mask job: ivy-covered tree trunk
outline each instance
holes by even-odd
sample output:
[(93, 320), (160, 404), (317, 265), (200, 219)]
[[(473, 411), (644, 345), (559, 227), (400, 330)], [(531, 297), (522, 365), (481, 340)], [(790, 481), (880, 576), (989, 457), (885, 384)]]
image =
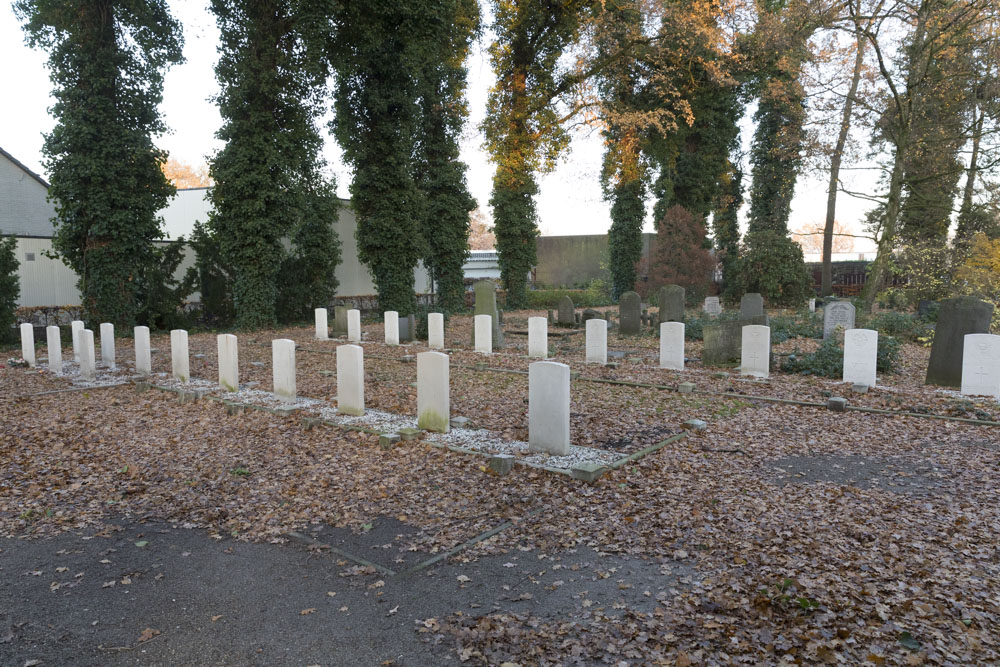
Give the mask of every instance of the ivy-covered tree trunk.
[(158, 261), (152, 242), (163, 236), (157, 213), (175, 191), (159, 167), (167, 156), (153, 144), (152, 136), (166, 130), (159, 112), (165, 68), (182, 60), (182, 32), (164, 0), (70, 0), (19, 0), (14, 6), (31, 45), (48, 50), (55, 103), (51, 111), (58, 122), (46, 137), (43, 150), (51, 184), (49, 195), (56, 209), (54, 249), (79, 276), (78, 284), (87, 320), (112, 323), (124, 330), (134, 324), (139, 310), (137, 277)]
[(634, 290), (637, 279), (636, 267), (642, 258), (642, 232), (645, 216), (644, 185), (641, 179), (634, 179), (617, 185), (613, 188), (611, 212), (612, 223), (609, 233), (609, 259), (612, 282), (612, 299), (617, 300), (623, 293)]
[(804, 135), (805, 110), (803, 104), (804, 92), (798, 81), (785, 79), (784, 83), (787, 90), (785, 95), (773, 97), (769, 95), (762, 98), (754, 117), (757, 123), (750, 155), (752, 170), (748, 232), (769, 231), (784, 235), (788, 233), (788, 222), (798, 174), (802, 160), (802, 147)]
[(16, 255), (16, 238), (12, 236), (8, 237), (0, 236), (0, 343), (12, 342), (16, 339), (15, 332), (17, 300), (20, 294), (20, 283), (18, 273), (19, 264)]
[(537, 255), (537, 238), (539, 234), (534, 196), (539, 192), (533, 169), (515, 164), (497, 165), (493, 181), (493, 189), (490, 203), (494, 211), (494, 228), (501, 272), (501, 280), (506, 292), (507, 306), (512, 309), (525, 307), (528, 276), (536, 261)]
[(739, 267), (740, 236), (738, 215), (743, 203), (743, 175), (738, 158), (734, 158), (721, 180), (719, 198), (712, 220), (713, 235), (717, 259), (721, 265), (723, 285), (722, 293), (728, 297), (741, 296), (734, 293), (739, 281), (738, 273)]

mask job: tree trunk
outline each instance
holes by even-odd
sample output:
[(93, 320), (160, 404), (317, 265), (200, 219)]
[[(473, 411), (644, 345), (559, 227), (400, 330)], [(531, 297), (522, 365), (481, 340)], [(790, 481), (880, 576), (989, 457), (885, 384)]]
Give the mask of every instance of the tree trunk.
[(832, 250), (840, 167), (849, 132), (854, 102), (862, 72), (866, 42), (864, 35), (857, 29), (856, 34), (856, 55), (850, 88), (845, 103), (838, 137), (831, 161), (827, 206), (824, 232), (822, 262), (821, 296), (832, 295)]
[(978, 168), (978, 159), (984, 123), (985, 111), (980, 109), (973, 125), (972, 150), (963, 197), (963, 201), (959, 212), (955, 243), (956, 247), (962, 247), (968, 243), (974, 231), (969, 226), (971, 222), (970, 217), (972, 211), (974, 191)]
[(866, 309), (870, 308), (877, 295), (884, 287), (888, 280), (889, 260), (894, 246), (896, 227), (900, 213), (905, 160), (908, 147), (908, 142), (904, 135), (897, 144), (893, 168), (891, 175), (885, 218), (878, 244), (877, 256), (871, 267), (871, 271), (864, 289), (863, 297)]

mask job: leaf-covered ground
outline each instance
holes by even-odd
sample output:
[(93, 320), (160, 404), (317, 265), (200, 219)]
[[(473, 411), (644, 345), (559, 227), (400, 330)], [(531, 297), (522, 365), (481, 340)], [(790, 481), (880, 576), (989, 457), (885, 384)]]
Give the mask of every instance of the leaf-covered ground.
[[(846, 396), (852, 405), (987, 420), (1000, 415), (996, 401), (967, 399), (922, 385), (928, 350), (907, 344), (900, 373), (879, 377), (880, 387), (860, 396), (835, 381), (774, 373), (765, 383), (693, 364), (683, 372), (658, 370), (653, 337), (621, 338), (611, 333), (610, 349), (632, 351), (614, 370), (583, 364), (583, 335), (550, 338), (550, 346), (583, 377), (667, 386), (690, 380), (702, 391), (744, 394), (732, 397), (575, 380), (572, 386), (573, 442), (628, 453), (661, 440), (692, 416), (708, 421), (708, 428), (589, 484), (521, 466), (505, 478), (486, 474), (481, 459), (437, 449), (417, 440), (383, 452), (374, 436), (324, 427), (306, 430), (297, 418), (258, 412), (230, 415), (216, 402), (179, 403), (174, 395), (126, 386), (36, 395), (72, 386), (70, 379), (18, 368), (0, 368), (0, 533), (41, 537), (57, 532), (91, 530), (121, 519), (178, 522), (250, 541), (284, 541), (288, 532), (324, 526), (361, 532), (388, 517), (409, 527), (391, 552), (438, 554), (510, 520), (511, 527), (459, 554), (452, 562), (517, 555), (556, 576), (558, 559), (582, 548), (658, 566), (665, 585), (628, 599), (582, 598), (556, 615), (530, 604), (424, 618), (414, 628), (427, 642), (471, 664), (650, 663), (709, 664), (798, 662), (980, 664), (1000, 659), (1000, 428), (955, 421), (823, 409), (750, 400), (761, 396), (824, 403), (829, 394)], [(452, 413), (510, 440), (527, 438), (527, 376), (470, 368), (484, 359), (470, 350), (471, 318), (453, 318), (445, 338), (452, 355)], [(241, 381), (270, 389), (270, 340), (282, 336), (298, 341), (298, 394), (333, 403), (336, 393), (334, 341), (316, 341), (307, 327), (240, 336)], [(426, 349), (419, 344), (386, 348), (379, 324), (366, 324), (366, 402), (371, 409), (414, 414), (416, 366), (396, 359)], [(216, 378), (214, 334), (191, 334), (192, 377)], [(508, 334), (508, 347), (488, 358), (489, 367), (526, 371), (525, 338)], [(169, 338), (157, 335), (154, 372), (169, 371)], [(118, 340), (121, 380), (127, 380), (132, 341)], [(816, 344), (796, 339), (774, 347), (779, 352)], [(700, 357), (700, 344), (688, 343), (688, 357)], [(547, 584), (535, 597), (557, 594)]]

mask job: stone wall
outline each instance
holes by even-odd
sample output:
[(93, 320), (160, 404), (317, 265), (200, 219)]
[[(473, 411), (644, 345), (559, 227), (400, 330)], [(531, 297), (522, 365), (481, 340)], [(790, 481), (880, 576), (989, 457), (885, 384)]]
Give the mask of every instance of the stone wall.
[[(537, 253), (537, 264), (532, 276), (536, 287), (558, 288), (584, 287), (593, 279), (610, 280), (610, 275), (607, 269), (608, 257), (608, 235), (544, 236), (538, 238)], [(655, 247), (655, 234), (643, 233), (643, 252), (641, 266), (648, 266), (651, 253)], [(638, 280), (642, 281), (647, 276), (640, 276)]]

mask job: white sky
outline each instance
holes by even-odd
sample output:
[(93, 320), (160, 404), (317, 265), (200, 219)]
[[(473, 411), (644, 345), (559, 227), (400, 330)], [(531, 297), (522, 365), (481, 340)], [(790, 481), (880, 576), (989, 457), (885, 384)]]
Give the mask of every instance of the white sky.
[[(206, 161), (208, 155), (221, 146), (214, 136), (222, 120), (210, 99), (218, 90), (214, 72), (218, 32), (206, 2), (171, 0), (170, 4), (175, 16), (183, 23), (185, 63), (170, 70), (166, 75), (162, 110), (170, 132), (157, 141), (177, 160), (196, 165)], [(2, 84), (7, 101), (0, 110), (0, 146), (29, 168), (43, 174), (41, 151), (44, 133), (50, 131), (55, 123), (47, 111), (52, 102), (45, 53), (28, 48), (9, 2), (0, 3), (0, 63), (4, 63)], [(542, 177), (537, 202), (541, 232), (546, 235), (605, 234), (610, 226), (609, 206), (602, 198), (599, 176), (603, 148), (600, 134), (595, 129), (575, 133), (572, 146), (555, 171)], [(469, 95), (470, 117), (462, 142), (462, 158), (468, 166), (468, 183), (481, 208), (487, 212), (493, 170), (482, 147), (482, 136), (477, 127), (485, 115), (487, 92), (494, 80), (485, 47), (491, 37), (487, 32), (484, 42), (475, 46), (469, 64)], [(816, 173), (800, 175), (789, 227), (822, 222), (825, 217), (826, 174)], [(855, 233), (860, 233), (860, 222), (871, 203), (840, 194), (837, 217)], [(340, 195), (346, 197), (351, 169), (342, 162), (340, 149), (328, 134), (325, 155), (337, 178)], [(746, 118), (742, 124), (744, 142), (748, 147), (753, 125)], [(874, 191), (872, 183), (847, 182), (851, 190)], [(855, 252), (870, 250), (870, 243), (856, 239)], [(856, 178), (872, 178), (869, 171)], [(652, 221), (647, 220), (647, 231), (652, 231)]]

